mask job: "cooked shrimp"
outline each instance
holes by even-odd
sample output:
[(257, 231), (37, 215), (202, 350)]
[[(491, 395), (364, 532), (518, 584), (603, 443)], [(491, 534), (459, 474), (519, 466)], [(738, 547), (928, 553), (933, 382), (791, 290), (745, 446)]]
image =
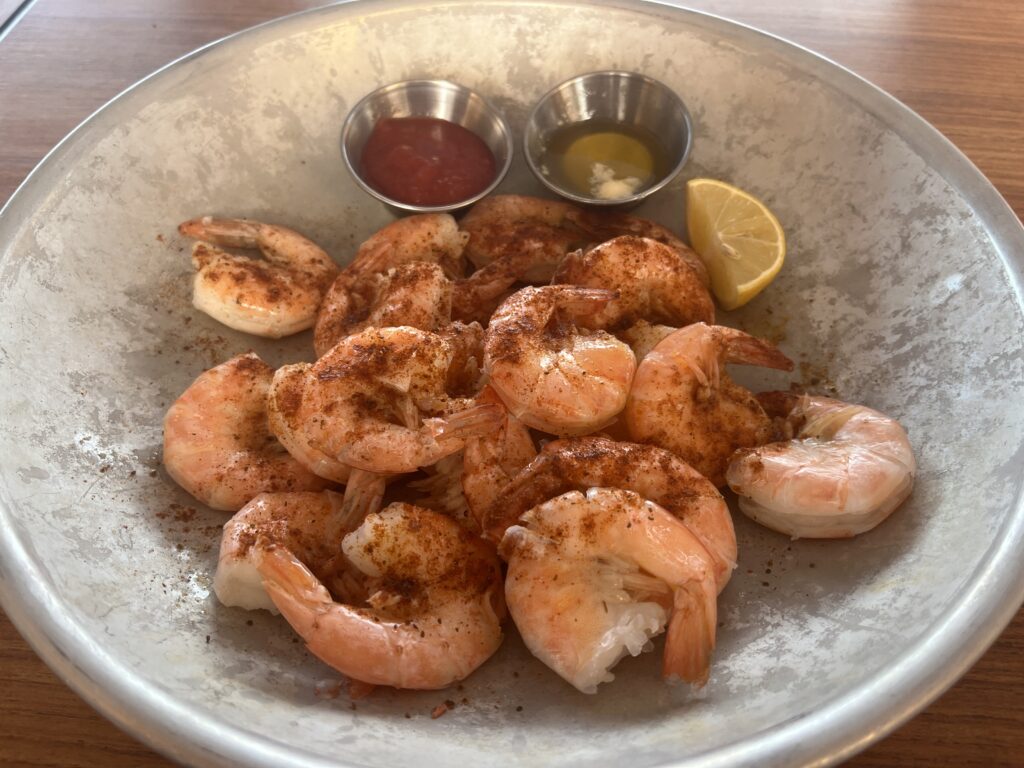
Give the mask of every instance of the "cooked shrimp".
[(680, 254), (678, 250), (652, 239), (634, 236), (620, 236), (587, 250), (581, 250), (568, 254), (554, 274), (553, 283), (563, 283), (596, 288), (618, 289), (619, 299), (585, 319), (588, 327), (615, 330), (626, 327), (640, 320), (680, 327), (696, 322), (714, 323), (714, 305), (710, 294), (698, 274)]
[(636, 365), (634, 356), (629, 347), (606, 332), (582, 330), (575, 325), (600, 310), (616, 297), (616, 293), (608, 290), (559, 285), (520, 290), (501, 305), (492, 317), (485, 339), (484, 369), (492, 385), (512, 415), (527, 425), (553, 434), (564, 435), (583, 434), (597, 430), (609, 423), (624, 407)]
[(715, 645), (717, 588), (709, 553), (686, 525), (659, 506), (630, 491), (592, 487), (585, 495), (575, 490), (538, 505), (506, 532), (499, 549), (508, 561), (506, 598), (511, 616), (531, 652), (583, 693), (594, 693), (600, 683), (615, 679), (609, 670), (627, 653), (636, 656), (649, 646), (649, 640), (669, 626), (663, 660), (663, 677), (678, 678), (700, 686), (706, 682), (711, 653)]
[(719, 591), (726, 585), (736, 564), (737, 542), (729, 509), (722, 496), (709, 481), (671, 452), (652, 446), (613, 441), (603, 437), (590, 436), (562, 439), (550, 443), (504, 487), (501, 494), (487, 511), (484, 521), (487, 536), (499, 542), (505, 530), (530, 509), (554, 497), (572, 490), (584, 491), (594, 487), (615, 488), (632, 491), (662, 507), (685, 523), (710, 553)]
[(723, 368), (728, 363), (754, 365), (791, 371), (793, 363), (773, 345), (735, 329), (698, 323), (678, 330), (664, 338), (639, 364), (624, 414), (627, 427), (633, 440), (660, 446), (677, 454), (719, 487), (725, 485), (724, 473), (730, 457), (735, 449), (763, 444), (771, 438), (771, 422), (752, 393), (733, 382)]
[(429, 331), (435, 331), (451, 322), (452, 285), (440, 265), (423, 261), (404, 262), (382, 273), (369, 271), (364, 274), (346, 271), (339, 275), (327, 292), (316, 320), (314, 335), (314, 346), (318, 356), (322, 356), (341, 339), (366, 328), (407, 326)]
[(316, 475), (338, 483), (348, 483), (352, 468), (313, 446), (302, 428), (301, 419), (308, 415), (308, 409), (302, 407), (305, 390), (304, 386), (309, 365), (303, 363), (283, 366), (275, 371), (267, 394), (266, 407), (269, 429), (296, 461), (308, 470)]
[(344, 498), (333, 492), (262, 493), (251, 500), (225, 524), (221, 540), (218, 563), (213, 582), (214, 591), (222, 605), (253, 610), (262, 609), (278, 612), (263, 586), (256, 564), (255, 548), (269, 543), (286, 547), (318, 574), (319, 578), (346, 592), (359, 592), (341, 554), (342, 537), (359, 526), (366, 515), (380, 508), (384, 485), (383, 477), (363, 473), (364, 482), (357, 477)]
[(781, 417), (792, 439), (735, 452), (725, 473), (728, 484), (738, 494), (740, 509), (755, 521), (794, 538), (843, 538), (869, 531), (888, 517), (911, 493), (917, 466), (906, 432), (897, 421), (874, 410), (823, 397), (807, 396), (799, 397), (785, 393), (767, 393), (758, 398)]
[(700, 257), (670, 230), (656, 222), (621, 212), (578, 210), (571, 213), (569, 217), (573, 223), (586, 233), (591, 242), (600, 243), (619, 236), (630, 235), (652, 239), (671, 247), (693, 268), (704, 285), (709, 286), (710, 280), (706, 267)]
[(446, 390), (449, 395), (471, 397), (479, 393), (483, 385), (482, 363), (483, 359), (484, 331), (478, 322), (466, 323), (455, 321), (438, 329), (436, 333), (449, 344), (452, 355), (446, 380)]
[(294, 442), (310, 447), (339, 463), (373, 472), (400, 473), (416, 471), (462, 449), (466, 437), (495, 429), (502, 417), (501, 409), (492, 405), (476, 405), (472, 400), (448, 398), (445, 387), (452, 356), (451, 345), (438, 335), (407, 327), (369, 329), (343, 339), (316, 363), (289, 367), (289, 397), (277, 399), (277, 406), (283, 411), (281, 422), (294, 432)]
[(440, 689), (464, 679), (492, 655), (502, 642), (501, 620), (504, 615), (500, 564), (492, 546), (441, 514), (406, 504), (393, 504), (378, 513), (370, 514), (358, 529), (344, 537), (342, 547), (348, 562), (360, 571), (371, 591), (364, 605), (337, 602), (309, 568), (287, 548), (272, 545), (262, 549), (258, 567), (272, 600), (313, 654), (347, 676), (367, 683), (413, 689)]
[(352, 262), (346, 269), (349, 275), (379, 273), (412, 261), (422, 261), (435, 263), (441, 266), (446, 276), (453, 280), (463, 277), (465, 269), (463, 251), (469, 236), (460, 230), (453, 217), (448, 214), (421, 214), (398, 219), (379, 230), (361, 244)]
[[(461, 485), (467, 506), (479, 530), (483, 524), (485, 514), (498, 500), (508, 498), (507, 487), (514, 477), (534, 459), (537, 451), (528, 428), (505, 409), (499, 397), (492, 387), (486, 387), (477, 398), (478, 402), (501, 404), (506, 417), (495, 432), (469, 438), (466, 442), (461, 479)], [(496, 541), (500, 541), (502, 531), (492, 538)], [(518, 514), (508, 522), (513, 523), (518, 518)]]
[(519, 275), (524, 281), (544, 284), (549, 282), (557, 265), (567, 253), (590, 244), (593, 239), (572, 222), (572, 216), (581, 212), (576, 207), (564, 202), (517, 195), (495, 195), (484, 199), (472, 207), (458, 224), (469, 236), (465, 251), (467, 258), (479, 268), (509, 256), (527, 254), (532, 264)]
[[(181, 223), (178, 231), (183, 235), (201, 240), (193, 246), (192, 261), (197, 271), (193, 285), (193, 303), (196, 308), (233, 329), (265, 337), (280, 338), (312, 327), (323, 296), (338, 272), (338, 268), (328, 254), (303, 236), (287, 228), (243, 219), (215, 219), (208, 216)], [(265, 261), (231, 254), (218, 249), (214, 245), (260, 250)]]
[(215, 509), (236, 511), (261, 492), (318, 491), (330, 486), (328, 481), (312, 473), (295, 460), (275, 438), (269, 429), (266, 406), (267, 394), (274, 372), (254, 352), (237, 356), (201, 374), (168, 410), (164, 422), (163, 462), (168, 473), (183, 488), (201, 502)]

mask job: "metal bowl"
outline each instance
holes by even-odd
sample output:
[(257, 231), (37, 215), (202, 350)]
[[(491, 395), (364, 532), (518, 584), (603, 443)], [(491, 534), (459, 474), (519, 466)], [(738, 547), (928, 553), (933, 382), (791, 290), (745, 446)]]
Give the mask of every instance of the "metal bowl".
[[(546, 93), (536, 104), (527, 120), (523, 142), (525, 156), (531, 170), (546, 187), (561, 196), (581, 204), (609, 207), (628, 207), (638, 204), (667, 185), (684, 167), (690, 155), (693, 139), (692, 120), (684, 103), (672, 89), (651, 77), (636, 72), (620, 71), (601, 71), (579, 75), (563, 82)], [(582, 195), (560, 185), (545, 171), (543, 157), (550, 137), (555, 130), (569, 124), (584, 122), (597, 118), (605, 118), (620, 124), (644, 129), (660, 140), (669, 160), (669, 170), (633, 195), (611, 199)]]
[[(57, 674), (118, 725), (180, 762), (206, 766), (479, 766), (773, 768), (836, 763), (891, 731), (962, 675), (1012, 617), (1024, 594), (1024, 229), (995, 189), (941, 134), (885, 93), (821, 57), (755, 30), (659, 3), (612, 0), (593, 2), (375, 0), (342, 3), (252, 29), (198, 52), (153, 75), (97, 112), (45, 159), (0, 214), (0, 601), (16, 626)], [(813, 392), (832, 385), (844, 398), (889, 412), (906, 426), (920, 462), (917, 484), (909, 501), (878, 529), (849, 541), (792, 541), (736, 515), (740, 565), (720, 599), (718, 643), (704, 699), (661, 682), (657, 652), (623, 661), (597, 696), (579, 694), (531, 656), (511, 628), (500, 652), (453, 692), (377, 692), (359, 702), (330, 695), (339, 677), (305, 650), (279, 616), (222, 608), (209, 590), (224, 514), (201, 507), (176, 486), (159, 464), (164, 410), (204, 368), (251, 348), (274, 367), (312, 357), (308, 334), (275, 343), (228, 330), (191, 307), (188, 246), (175, 224), (202, 213), (248, 216), (292, 226), (346, 264), (362, 240), (394, 218), (346, 176), (338, 148), (339, 117), (376, 85), (435, 74), (490, 94), (517, 132), (550, 84), (611, 65), (646, 71), (682, 93), (699, 120), (691, 163), (695, 173), (731, 180), (766, 201), (786, 228), (790, 259), (770, 288), (722, 322), (777, 339)], [(673, 183), (636, 211), (681, 231), (685, 190)], [(502, 189), (526, 195), (545, 192), (523, 161), (513, 163)], [(791, 376), (750, 368), (743, 383), (758, 390), (786, 387)], [(430, 711), (448, 697), (458, 705), (436, 721)]]
[[(500, 112), (485, 98), (467, 87), (445, 80), (408, 80), (390, 84), (372, 91), (355, 104), (343, 124), (341, 135), (341, 151), (346, 166), (360, 187), (375, 198), (401, 213), (436, 213), (457, 211), (470, 205), (488, 195), (501, 183), (508, 171), (513, 157), (513, 143), (510, 129)], [(482, 139), (494, 155), (497, 173), (492, 183), (479, 193), (467, 199), (439, 206), (423, 206), (406, 203), (387, 197), (366, 182), (361, 173), (360, 159), (367, 140), (379, 120), (394, 117), (434, 117), (455, 123), (471, 131)]]

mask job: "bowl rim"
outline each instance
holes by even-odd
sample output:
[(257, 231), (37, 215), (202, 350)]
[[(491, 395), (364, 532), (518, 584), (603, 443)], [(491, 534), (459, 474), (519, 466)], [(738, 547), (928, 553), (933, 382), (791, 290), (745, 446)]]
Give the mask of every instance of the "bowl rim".
[[(558, 195), (581, 205), (605, 208), (635, 205), (645, 200), (665, 187), (679, 175), (689, 160), (693, 148), (694, 130), (692, 117), (685, 101), (676, 91), (660, 81), (644, 73), (628, 70), (611, 69), (590, 71), (578, 74), (563, 81), (545, 92), (535, 103), (525, 123), (522, 144), (524, 156), (532, 173), (547, 188)], [(558, 185), (542, 172), (531, 152), (529, 139), (532, 127), (541, 108), (550, 98), (565, 87), (584, 79), (598, 76), (625, 76), (630, 79), (640, 79), (665, 91), (673, 97), (681, 108), (685, 133), (685, 143), (679, 159), (661, 180), (627, 197), (607, 199), (579, 195)]]
[[(961, 677), (997, 638), (1024, 600), (1024, 486), (1020, 484), (982, 564), (964, 578), (949, 607), (894, 663), (822, 703), (818, 709), (714, 750), (662, 763), (667, 768), (705, 768), (825, 766), (847, 759), (888, 734), (926, 706)], [(171, 696), (105, 651), (76, 621), (21, 537), (6, 487), (0, 485), (0, 605), (37, 654), (73, 690), (115, 724), (168, 758), (196, 765), (297, 766), (323, 768), (340, 764), (220, 719), (204, 709)], [(588, 5), (644, 13), (655, 19), (685, 16), (697, 29), (733, 35), (801, 64), (827, 87), (836, 88), (881, 120), (943, 175), (970, 205), (1001, 260), (1018, 307), (1024, 306), (1024, 224), (978, 168), (944, 135), (895, 97), (839, 64), (796, 43), (721, 16), (680, 7), (661, 0), (588, 0)], [(46, 154), (0, 210), (0, 248), (15, 239), (36, 203), (33, 186), (46, 173), (55, 172), (78, 140), (93, 130), (117, 125), (120, 113), (145, 101), (149, 85), (216, 48), (225, 49), (243, 39), (333, 14), (363, 15), (362, 8), (405, 8), (429, 5), (417, 0), (367, 0), (358, 4), (347, 1), (298, 12), (242, 30), (198, 48), (144, 77), (95, 110)], [(480, 0), (448, 0), (447, 4), (480, 6)], [(510, 0), (496, 4), (530, 5), (530, 1)], [(0, 268), (7, 263), (8, 250), (0, 251)]]
[[(340, 145), (343, 161), (349, 173), (361, 189), (382, 203), (410, 214), (448, 213), (470, 206), (493, 192), (506, 176), (514, 159), (514, 143), (510, 127), (504, 116), (486, 96), (471, 88), (448, 79), (417, 78), (393, 82), (374, 89), (359, 99), (348, 112), (341, 128)], [(445, 205), (425, 206), (402, 202), (387, 196), (370, 186), (364, 179), (358, 168), (358, 159), (350, 156), (347, 141), (357, 117), (372, 100), (383, 93), (408, 89), (414, 86), (432, 86), (466, 94), (481, 101), (487, 111), (499, 127), (505, 147), (505, 160), (501, 167), (497, 168), (495, 178), (484, 190), (466, 199)]]

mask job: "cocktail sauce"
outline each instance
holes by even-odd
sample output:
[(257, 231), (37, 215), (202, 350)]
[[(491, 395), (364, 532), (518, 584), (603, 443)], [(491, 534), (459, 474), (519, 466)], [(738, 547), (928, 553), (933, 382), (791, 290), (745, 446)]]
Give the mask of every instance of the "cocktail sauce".
[(360, 163), (364, 180), (377, 191), (395, 201), (411, 205), (432, 206), (446, 205), (469, 199), (487, 188), (496, 176), (496, 164), (494, 155), (484, 141), (470, 130), (450, 121), (428, 117), (407, 117), (380, 119), (373, 129), (362, 152)]

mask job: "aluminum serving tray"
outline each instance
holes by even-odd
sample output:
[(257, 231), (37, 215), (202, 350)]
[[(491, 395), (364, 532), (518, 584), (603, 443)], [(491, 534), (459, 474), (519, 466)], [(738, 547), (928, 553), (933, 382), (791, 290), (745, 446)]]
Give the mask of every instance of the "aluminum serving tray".
[[(750, 766), (821, 765), (840, 760), (884, 735), (951, 684), (999, 633), (1024, 596), (1021, 485), (1024, 456), (1024, 319), (1021, 294), (1024, 230), (997, 192), (949, 142), (895, 100), (838, 66), (776, 38), (707, 15), (642, 2), (403, 2), (384, 0), (323, 8), (250, 30), (184, 58), (132, 88), (94, 115), (44, 160), (0, 215), (0, 601), (49, 666), (104, 714), (163, 753), (194, 765)], [(740, 567), (721, 599), (718, 651), (704, 697), (659, 682), (657, 653), (624, 662), (597, 696), (580, 695), (528, 655), (513, 631), (497, 656), (457, 690), (441, 693), (378, 692), (357, 704), (330, 696), (338, 676), (308, 655), (280, 618), (221, 608), (209, 591), (223, 515), (201, 508), (175, 486), (160, 467), (161, 420), (166, 407), (202, 369), (252, 347), (274, 365), (311, 356), (309, 337), (274, 344), (229, 331), (190, 308), (188, 245), (174, 232), (177, 222), (201, 213), (250, 216), (291, 225), (322, 243), (341, 262), (390, 216), (345, 174), (337, 133), (350, 105), (379, 84), (414, 77), (447, 77), (492, 97), (519, 133), (530, 106), (547, 88), (579, 72), (611, 68), (642, 70), (679, 91), (693, 113), (696, 135), (691, 164), (669, 188), (639, 211), (681, 229), (684, 180), (700, 174), (728, 179), (764, 198), (789, 233), (789, 257), (777, 281), (750, 305), (721, 319), (778, 341), (808, 386), (889, 412), (907, 426), (921, 465), (910, 502), (876, 531), (850, 542), (795, 542), (739, 519)], [(501, 191), (539, 193), (520, 157)], [(745, 380), (754, 387), (786, 386), (791, 377), (756, 373)], [(437, 721), (429, 713), (446, 698), (458, 705)]]

